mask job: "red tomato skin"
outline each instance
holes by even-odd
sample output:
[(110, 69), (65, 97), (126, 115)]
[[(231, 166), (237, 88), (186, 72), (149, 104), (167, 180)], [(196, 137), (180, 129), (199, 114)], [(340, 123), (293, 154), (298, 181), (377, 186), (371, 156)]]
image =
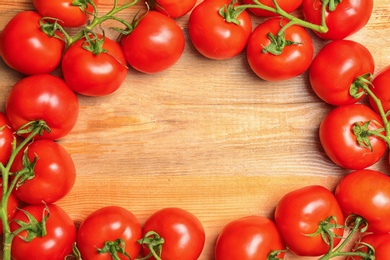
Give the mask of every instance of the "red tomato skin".
[[(126, 66), (126, 60), (121, 47), (118, 43), (106, 37), (104, 40), (103, 48), (108, 51), (97, 55), (83, 48), (85, 39), (83, 38), (79, 40), (67, 49), (62, 60), (62, 70), (65, 82), (71, 89), (80, 94), (88, 96), (105, 96), (114, 93), (122, 84), (126, 79), (128, 70)], [(99, 35), (99, 39), (101, 39), (102, 35)]]
[(61, 138), (68, 134), (73, 128), (77, 120), (79, 109), (79, 103), (76, 94), (68, 87), (64, 81), (57, 77), (47, 74), (28, 76), (17, 82), (11, 90), (7, 98), (6, 105), (6, 114), (10, 122), (12, 128), (17, 130), (22, 126), (27, 123), (34, 120), (44, 120), (51, 129), (50, 133), (45, 132), (41, 135), (36, 136), (35, 139), (47, 139), (56, 140)]
[[(374, 247), (375, 253), (375, 260), (386, 260), (390, 259), (390, 234), (371, 234), (373, 233), (366, 235), (361, 239), (360, 243), (365, 243), (370, 245)], [(362, 260), (362, 258), (360, 257), (351, 257), (347, 259), (354, 260)], [(367, 248), (364, 247), (359, 249), (362, 250), (360, 251), (367, 252)], [(356, 246), (362, 245), (359, 243)]]
[(371, 108), (363, 104), (352, 104), (338, 107), (329, 112), (321, 122), (319, 130), (319, 136), (322, 147), (329, 158), (335, 163), (341, 167), (353, 170), (357, 170), (366, 168), (374, 164), (382, 158), (387, 148), (386, 143), (381, 139), (373, 136), (369, 137), (373, 150), (372, 152), (369, 147), (362, 147), (358, 145), (356, 137), (353, 132), (352, 128), (354, 123), (371, 121), (369, 128), (370, 130), (382, 128), (382, 121), (379, 115), (374, 112)]
[(337, 106), (352, 104), (361, 100), (364, 96), (358, 99), (354, 99), (349, 93), (350, 87), (356, 78), (365, 74), (369, 73), (373, 74), (375, 69), (374, 59), (369, 50), (364, 46), (357, 42), (349, 40), (337, 40), (329, 43), (322, 48), (313, 60), (309, 70), (309, 76), (311, 85), (313, 90), (321, 99), (329, 104)]
[(152, 9), (166, 15), (171, 18), (174, 19), (179, 18), (185, 15), (191, 11), (194, 7), (197, 1), (198, 0), (148, 0), (149, 5), (151, 5)]
[[(280, 8), (286, 12), (289, 13), (293, 12), (301, 6), (303, 0), (278, 0), (277, 2)], [(278, 16), (278, 14), (258, 8), (249, 8), (250, 11), (254, 14), (261, 17), (269, 17)], [(259, 2), (265, 5), (270, 7), (275, 8), (275, 6), (273, 2), (273, 0), (260, 0)], [(254, 4), (254, 0), (243, 0), (244, 5), (245, 4)]]
[[(143, 236), (150, 231), (154, 231), (161, 236), (164, 240), (162, 251), (161, 258), (165, 260), (174, 260), (179, 259), (194, 260), (198, 259), (203, 249), (205, 241), (205, 231), (200, 221), (191, 213), (183, 209), (177, 208), (164, 208), (152, 214), (146, 221), (143, 228)], [(149, 250), (143, 246), (142, 251), (145, 256), (149, 254)], [(153, 256), (149, 259), (155, 259)]]
[[(328, 40), (338, 40), (343, 39), (355, 33), (365, 26), (369, 20), (371, 16), (373, 8), (373, 0), (343, 0), (337, 7), (335, 11), (331, 12), (327, 9), (325, 16), (328, 32), (325, 33), (313, 32), (321, 38)], [(320, 25), (321, 23), (321, 17), (322, 1), (312, 0), (303, 0), (302, 7), (304, 16), (307, 21)]]
[(10, 126), (10, 125), (9, 121), (4, 112), (0, 112), (0, 162), (5, 166), (7, 163), (12, 152), (12, 144), (15, 138), (14, 134), (12, 133), (14, 132)]
[(32, 75), (50, 73), (56, 69), (60, 63), (65, 44), (62, 40), (52, 37), (50, 37), (41, 31), (39, 23), (41, 17), (37, 12), (31, 11), (24, 11), (17, 14), (9, 21), (0, 34), (0, 52), (3, 59), (6, 64), (13, 69), (25, 75)]
[[(100, 254), (97, 251), (98, 248), (103, 248), (105, 242), (110, 241), (114, 241), (119, 238), (123, 239), (125, 243), (125, 251), (130, 255), (131, 259), (135, 259), (139, 254), (141, 250), (141, 245), (136, 241), (142, 238), (142, 230), (141, 225), (135, 215), (126, 209), (118, 206), (105, 206), (93, 212), (86, 217), (79, 227), (77, 237), (77, 245), (83, 259), (88, 260), (111, 260), (112, 256), (108, 253)], [(120, 259), (127, 260), (128, 258), (121, 254), (118, 254)]]
[[(46, 224), (47, 231), (47, 235), (43, 237), (36, 237), (30, 242), (25, 242), (17, 235), (13, 240), (11, 252), (13, 260), (23, 260), (27, 259), (32, 260), (62, 260), (67, 256), (71, 255), (73, 246), (76, 241), (76, 228), (73, 221), (67, 213), (60, 207), (54, 204), (47, 205), (50, 212), (50, 216)], [(45, 209), (45, 205), (28, 205), (22, 209), (33, 215), (38, 221), (42, 221), (42, 216)], [(18, 211), (13, 218), (21, 221), (28, 222), (28, 220), (24, 212)], [(14, 231), (20, 227), (14, 220), (10, 225), (12, 231)], [(20, 235), (23, 237), (27, 237), (27, 232), (23, 231)]]
[(185, 42), (184, 33), (176, 22), (167, 16), (156, 11), (149, 11), (140, 21), (131, 33), (123, 37), (121, 41), (121, 45), (126, 59), (129, 65), (138, 71), (149, 74), (157, 73), (166, 70), (175, 64), (180, 58), (184, 50)]
[[(233, 221), (224, 226), (217, 239), (215, 251), (215, 260), (227, 260), (244, 259), (248, 260), (263, 259), (267, 259), (267, 255), (274, 250), (285, 250), (285, 245), (276, 224), (271, 220), (262, 216), (248, 216)], [(281, 253), (278, 257), (282, 257)]]
[(363, 169), (363, 170), (354, 171), (345, 176), (338, 184), (335, 190), (335, 195), (346, 217), (351, 214), (359, 215), (368, 221), (368, 231), (376, 233), (390, 233), (390, 224), (388, 220), (390, 219), (390, 177), (376, 170)]
[(252, 30), (252, 22), (248, 12), (244, 11), (236, 18), (240, 22), (240, 26), (233, 23), (226, 22), (224, 18), (219, 13), (219, 9), (224, 6), (230, 4), (231, 0), (210, 0), (208, 1), (204, 1), (197, 5), (192, 11), (189, 18), (189, 35), (192, 43), (199, 53), (210, 59), (221, 60), (231, 59), (241, 53), (245, 48)]
[[(390, 66), (388, 66), (379, 71), (379, 72), (375, 77), (372, 82), (370, 89), (374, 94), (381, 102), (383, 109), (386, 114), (390, 109), (390, 89), (388, 83), (389, 81), (390, 83)], [(379, 114), (379, 110), (373, 99), (369, 95), (369, 101), (372, 108)]]
[(278, 33), (281, 28), (281, 24), (285, 24), (288, 22), (279, 18), (270, 18), (256, 27), (250, 36), (247, 47), (247, 59), (250, 66), (254, 73), (263, 80), (270, 81), (277, 81), (286, 80), (298, 76), (306, 71), (309, 67), (312, 61), (314, 54), (313, 44), (310, 36), (304, 28), (297, 26), (290, 26), (285, 32), (285, 38), (288, 40), (301, 43), (302, 44), (286, 46), (280, 55), (276, 55), (269, 53), (263, 53), (263, 47), (268, 46), (271, 42), (267, 35), (270, 32), (275, 35)]
[[(29, 204), (48, 204), (57, 202), (68, 194), (74, 185), (76, 178), (76, 169), (73, 160), (64, 147), (58, 143), (51, 140), (42, 139), (44, 140), (37, 140), (28, 145), (28, 157), (30, 161), (33, 161), (35, 157), (38, 157), (34, 170), (35, 176), (30, 180), (25, 181), (23, 184), (14, 191), (15, 195), (22, 201)], [(17, 156), (11, 168), (12, 172), (15, 172), (23, 169), (22, 158), (24, 151), (23, 149)]]
[[(318, 228), (318, 223), (332, 216), (336, 217), (338, 225), (344, 225), (344, 217), (340, 207), (333, 193), (323, 186), (313, 185), (294, 190), (284, 195), (278, 203), (275, 212), (275, 222), (286, 244), (290, 251), (300, 256), (319, 256), (325, 254), (329, 249), (329, 245), (325, 243), (320, 235), (312, 237), (306, 235), (315, 233)], [(340, 228), (333, 230), (337, 236), (341, 237), (344, 233), (344, 229)], [(340, 241), (340, 237), (334, 240), (336, 247)]]
[[(94, 13), (94, 9), (92, 5), (88, 5), (88, 7), (86, 10), (87, 13), (85, 13), (77, 6), (72, 5), (73, 0), (52, 0), (48, 1), (44, 0), (33, 0), (33, 4), (39, 14), (43, 17), (49, 17), (57, 19), (59, 24), (64, 27), (78, 27), (82, 26), (86, 24), (90, 15), (88, 15)], [(93, 0), (96, 6), (98, 4), (97, 0)]]

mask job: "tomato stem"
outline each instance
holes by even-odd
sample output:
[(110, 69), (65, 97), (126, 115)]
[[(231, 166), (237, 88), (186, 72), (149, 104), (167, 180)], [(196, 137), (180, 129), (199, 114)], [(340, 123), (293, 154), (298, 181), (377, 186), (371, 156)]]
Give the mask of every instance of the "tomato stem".
[(51, 132), (46, 123), (42, 120), (38, 120), (36, 121), (32, 121), (22, 126), (16, 133), (18, 134), (29, 133), (29, 134), (18, 146), (15, 138), (12, 144), (12, 152), (10, 157), (6, 165), (0, 164), (0, 168), (2, 177), (2, 196), (0, 208), (0, 216), (2, 224), (3, 230), (3, 260), (11, 260), (11, 246), (13, 238), (15, 235), (10, 229), (8, 218), (8, 211), (7, 207), (10, 195), (15, 186), (19, 179), (22, 175), (24, 171), (20, 171), (15, 177), (11, 184), (9, 185), (10, 170), (13, 163), (18, 153), (37, 135), (41, 135), (45, 131)]

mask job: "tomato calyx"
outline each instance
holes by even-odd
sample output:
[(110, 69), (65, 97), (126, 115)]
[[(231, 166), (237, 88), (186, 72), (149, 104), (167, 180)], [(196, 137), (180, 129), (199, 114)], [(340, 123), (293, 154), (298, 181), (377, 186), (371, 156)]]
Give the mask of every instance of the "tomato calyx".
[(94, 9), (96, 12), (96, 6), (94, 2), (89, 0), (72, 0), (74, 1), (70, 4), (73, 6), (76, 6), (80, 8), (80, 10), (86, 14), (87, 14), (87, 11), (88, 5), (91, 5)]
[(106, 241), (104, 244), (103, 248), (98, 248), (97, 250), (98, 254), (104, 254), (108, 253), (111, 254), (113, 260), (119, 260), (121, 259), (118, 254), (119, 253), (129, 259), (131, 259), (131, 258), (127, 253), (125, 250), (125, 243), (123, 239), (119, 238), (113, 241)]
[[(267, 255), (267, 259), (265, 260), (277, 260), (284, 259), (284, 253), (288, 250), (273, 250)], [(280, 254), (283, 254), (281, 257)]]
[(343, 1), (341, 0), (322, 0), (323, 5), (327, 6), (328, 10), (331, 12), (332, 12), (336, 9), (337, 5), (341, 3)]
[[(366, 93), (364, 90), (371, 85), (372, 85), (371, 80), (373, 79), (373, 75), (370, 73), (366, 73), (356, 78), (351, 85), (349, 91), (350, 97), (351, 95), (354, 99), (358, 99), (360, 98)], [(363, 91), (360, 90), (364, 89), (363, 90)]]
[(19, 234), (23, 231), (27, 231), (27, 235), (26, 237), (20, 236), (20, 238), (26, 242), (31, 242), (34, 238), (39, 237), (44, 237), (47, 233), (46, 224), (49, 218), (50, 214), (50, 212), (47, 206), (46, 205), (42, 213), (42, 221), (40, 222), (31, 214), (28, 212), (22, 209), (20, 209), (26, 216), (29, 222), (25, 222), (20, 220), (15, 220), (15, 222), (21, 227), (18, 229), (11, 233), (15, 236)]
[(310, 234), (306, 234), (306, 236), (314, 237), (320, 235), (325, 243), (331, 247), (329, 248), (334, 248), (334, 238), (339, 238), (339, 236), (337, 236), (333, 230), (334, 229), (341, 229), (345, 227), (342, 225), (337, 224), (337, 218), (334, 216), (330, 216), (325, 219), (319, 222), (317, 230), (314, 233)]
[(240, 21), (237, 19), (238, 17), (245, 9), (237, 9), (234, 7), (237, 1), (235, 0), (233, 0), (230, 4), (222, 6), (219, 10), (219, 15), (222, 16), (227, 23), (232, 23), (238, 25), (240, 25)]
[(91, 32), (85, 32), (85, 40), (82, 45), (82, 48), (92, 53), (96, 56), (102, 53), (106, 53), (108, 52), (107, 50), (103, 48), (105, 38), (103, 33), (103, 37), (99, 38), (95, 33)]
[(270, 31), (267, 35), (270, 40), (271, 41), (269, 45), (263, 47), (263, 53), (270, 53), (274, 55), (280, 55), (283, 51), (286, 46), (294, 45), (298, 45), (301, 44), (301, 43), (288, 40), (285, 39), (285, 37), (284, 33), (278, 33), (277, 35), (273, 35)]
[(163, 247), (163, 245), (165, 242), (164, 238), (162, 238), (159, 234), (154, 231), (148, 231), (143, 238), (137, 241), (140, 245), (147, 246), (150, 252), (148, 255), (143, 258), (137, 260), (144, 260), (148, 259), (152, 256), (157, 260), (161, 260), (161, 255)]
[(25, 124), (19, 128), (16, 132), (17, 135), (31, 134), (35, 133), (34, 134), (42, 135), (45, 131), (49, 133), (51, 132), (50, 128), (46, 123), (45, 121), (41, 120), (34, 120), (36, 121), (31, 121)]
[(379, 124), (379, 123), (372, 121), (369, 121), (365, 122), (355, 122), (352, 128), (353, 133), (356, 137), (357, 142), (359, 146), (365, 148), (369, 148), (371, 152), (373, 150), (369, 137), (372, 136), (377, 136), (383, 138), (381, 139), (385, 139), (387, 138), (380, 133), (384, 130), (382, 129), (370, 130), (369, 127), (371, 123), (374, 123)]

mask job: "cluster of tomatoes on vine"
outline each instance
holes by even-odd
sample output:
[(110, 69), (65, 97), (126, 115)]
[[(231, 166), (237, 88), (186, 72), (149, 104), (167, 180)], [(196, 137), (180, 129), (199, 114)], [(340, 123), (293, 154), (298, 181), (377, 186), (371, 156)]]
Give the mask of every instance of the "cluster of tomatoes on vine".
[[(183, 32), (174, 19), (181, 17), (190, 12), (188, 32), (193, 46), (204, 56), (211, 59), (230, 59), (245, 51), (250, 66), (254, 73), (264, 80), (273, 81), (289, 79), (309, 70), (310, 81), (315, 93), (326, 102), (339, 106), (326, 117), (320, 127), (320, 139), (325, 151), (334, 162), (341, 166), (355, 171), (347, 175), (339, 184), (334, 195), (328, 190), (320, 186), (306, 187), (285, 195), (277, 205), (274, 220), (259, 216), (251, 216), (233, 221), (225, 226), (218, 237), (215, 250), (216, 259), (245, 259), (255, 255), (262, 259), (283, 258), (286, 248), (297, 255), (308, 256), (321, 256), (323, 260), (342, 254), (341, 250), (354, 233), (367, 231), (375, 233), (364, 237), (349, 256), (365, 259), (386, 259), (389, 245), (389, 209), (386, 203), (378, 204), (375, 200), (389, 201), (389, 177), (379, 172), (365, 169), (380, 159), (389, 143), (388, 139), (387, 104), (379, 101), (387, 99), (384, 87), (390, 73), (386, 69), (371, 81), (374, 68), (372, 55), (361, 44), (343, 39), (359, 30), (368, 22), (373, 6), (373, 1), (343, 0), (273, 0), (267, 1), (245, 0), (241, 4), (227, 0), (206, 0), (197, 5), (195, 0), (177, 1), (171, 6), (160, 0), (148, 1), (151, 10), (139, 14), (130, 22), (116, 16), (118, 12), (135, 5), (137, 0), (120, 5), (115, 0), (113, 9), (103, 16), (98, 16), (97, 0), (59, 1), (32, 0), (36, 11), (22, 11), (11, 19), (0, 34), (0, 49), (2, 58), (7, 65), (27, 76), (13, 86), (7, 99), (5, 113), (1, 117), (5, 143), (2, 156), (2, 201), (0, 211), (4, 236), (4, 259), (61, 259), (71, 254), (76, 242), (75, 257), (86, 259), (98, 259), (102, 257), (117, 259), (134, 259), (143, 251), (144, 259), (197, 259), (203, 250), (205, 238), (204, 229), (197, 218), (185, 210), (174, 208), (164, 209), (153, 214), (142, 227), (134, 215), (126, 209), (114, 206), (99, 209), (86, 218), (77, 231), (72, 219), (55, 202), (64, 197), (73, 186), (76, 174), (72, 159), (56, 140), (63, 138), (71, 131), (76, 122), (79, 110), (76, 93), (89, 96), (101, 96), (111, 94), (119, 88), (127, 76), (128, 66), (145, 73), (157, 73), (174, 65), (183, 53), (185, 41)], [(95, 28), (107, 20), (114, 20), (124, 25), (125, 29), (116, 28), (121, 34), (119, 43)], [(313, 43), (306, 29), (312, 29), (321, 39), (332, 40), (313, 58)], [(250, 13), (268, 18), (254, 29)], [(373, 110), (362, 104), (352, 104), (364, 98), (365, 92), (369, 94)], [(359, 64), (347, 71), (342, 69), (343, 63), (348, 58)], [(304, 216), (300, 213), (314, 202), (321, 206)], [(290, 14), (302, 6), (304, 20)], [(66, 28), (82, 26), (82, 30), (70, 36)], [(103, 230), (119, 218), (120, 228)], [(347, 226), (353, 228), (346, 240), (341, 238)], [(62, 78), (50, 74), (60, 65)], [(179, 222), (186, 229), (179, 232), (172, 227)], [(254, 239), (260, 236), (267, 239), (254, 245)], [(299, 225), (304, 218), (308, 221), (303, 231)], [(26, 205), (17, 211), (18, 200)], [(348, 138), (340, 134), (346, 131), (351, 134)], [(184, 235), (188, 243), (180, 244)], [(253, 245), (251, 253), (244, 249)]]

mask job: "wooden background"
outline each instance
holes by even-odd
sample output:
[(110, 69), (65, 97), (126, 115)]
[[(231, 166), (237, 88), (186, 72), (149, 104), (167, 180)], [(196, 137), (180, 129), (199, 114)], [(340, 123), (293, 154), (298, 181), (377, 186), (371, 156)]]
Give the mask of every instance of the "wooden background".
[[(250, 70), (244, 53), (236, 58), (225, 61), (209, 60), (198, 54), (188, 38), (188, 15), (177, 20), (186, 35), (186, 47), (179, 62), (166, 71), (153, 75), (146, 75), (130, 69), (126, 82), (119, 90), (110, 96), (95, 98), (80, 96), (80, 115), (74, 130), (60, 142), (71, 154), (77, 168), (77, 182), (69, 195), (57, 203), (67, 211), (76, 222), (81, 222), (90, 212), (107, 205), (120, 205), (132, 211), (142, 224), (150, 214), (163, 207), (180, 207), (188, 210), (197, 216), (205, 227), (207, 239), (201, 260), (211, 260), (216, 238), (223, 226), (234, 219), (253, 214), (271, 217), (278, 201), (285, 193), (297, 188), (312, 184), (321, 184), (332, 190), (343, 175), (348, 172), (336, 166), (326, 157), (319, 143), (318, 132), (319, 123), (332, 107), (319, 100), (312, 91), (306, 74), (288, 81), (269, 83), (257, 78)], [(373, 16), (365, 28), (349, 38), (365, 45), (372, 53), (376, 62), (376, 72), (390, 64), (390, 0), (375, 0)], [(30, 0), (0, 0), (0, 30), (4, 27), (8, 20), (19, 11), (33, 8)], [(13, 71), (0, 60), (0, 105), (2, 110), (10, 88), (23, 76)], [(119, 14), (123, 18), (131, 20), (133, 16), (143, 5), (139, 4)], [(100, 0), (100, 13), (106, 13), (112, 6), (112, 0)], [(389, 173), (387, 156), (373, 168)], [(316, 52), (326, 43), (314, 36)], [(108, 36), (116, 37), (116, 33), (108, 28), (113, 24), (105, 23)], [(254, 18), (254, 26), (262, 20)], [(289, 255), (288, 259), (304, 259)]]

